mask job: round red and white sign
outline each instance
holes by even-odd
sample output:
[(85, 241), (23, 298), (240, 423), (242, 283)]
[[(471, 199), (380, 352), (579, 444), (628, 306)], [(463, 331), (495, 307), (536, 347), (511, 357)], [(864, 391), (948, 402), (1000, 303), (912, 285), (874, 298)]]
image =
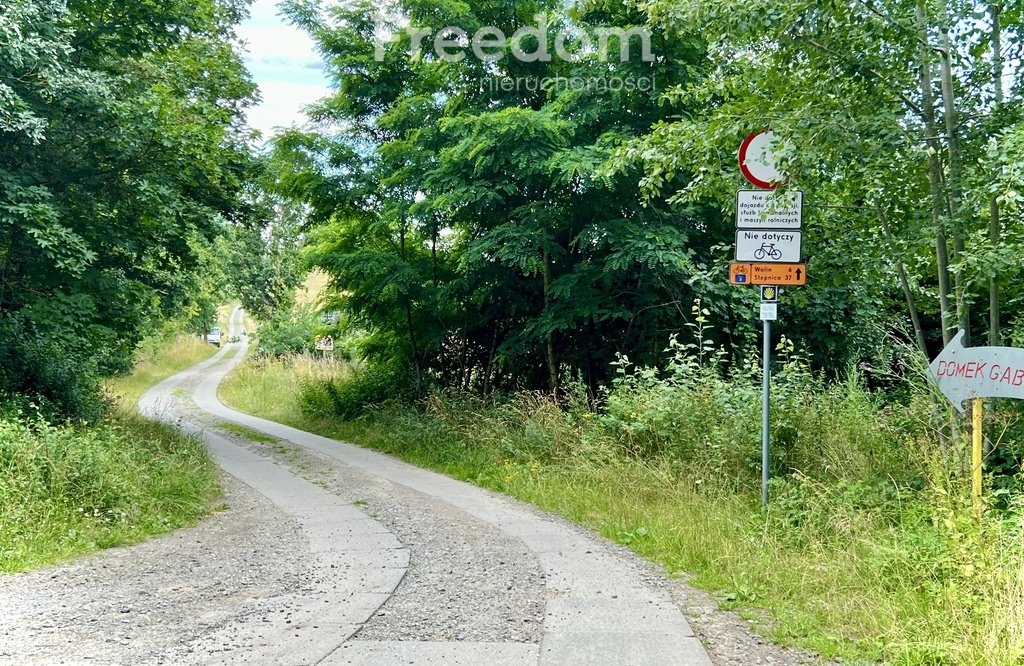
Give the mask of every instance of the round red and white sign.
[(744, 178), (756, 187), (764, 189), (776, 189), (783, 177), (775, 166), (774, 151), (778, 140), (770, 130), (750, 134), (743, 142), (739, 151), (739, 165)]

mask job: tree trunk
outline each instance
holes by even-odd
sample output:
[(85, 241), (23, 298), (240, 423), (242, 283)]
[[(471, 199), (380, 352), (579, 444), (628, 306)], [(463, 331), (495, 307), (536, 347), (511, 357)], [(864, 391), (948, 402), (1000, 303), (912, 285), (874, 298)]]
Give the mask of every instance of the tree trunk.
[[(999, 113), (1003, 104), (1003, 85), (1002, 80), (1003, 60), (1001, 52), (1001, 28), (1000, 21), (1001, 7), (999, 3), (991, 3), (989, 7), (992, 26), (991, 31), (991, 41), (994, 93), (994, 113)], [(1000, 298), (998, 276), (993, 273), (989, 280), (989, 345), (996, 346), (1001, 344), (1000, 323)], [(991, 249), (995, 253), (998, 249), (1001, 233), (1000, 211), (997, 197), (993, 195), (990, 200), (990, 220), (989, 237)]]
[(420, 355), (416, 339), (412, 309), (410, 299), (406, 296), (405, 303), (407, 330), (410, 342), (413, 363), (415, 376), (415, 390), (418, 395), (422, 387), (422, 376), (420, 364)]
[[(546, 358), (549, 377), (549, 384), (552, 395), (556, 397), (558, 388), (558, 367), (556, 358), (554, 345), (553, 332), (549, 331), (546, 336)], [(551, 277), (550, 255), (546, 248), (543, 252), (543, 285), (544, 307), (546, 311), (551, 305), (550, 289)]]
[(919, 2), (917, 6), (917, 14), (920, 44), (920, 73), (925, 142), (929, 149), (929, 185), (932, 204), (932, 216), (935, 229), (935, 239), (936, 259), (938, 272), (939, 300), (943, 345), (948, 344), (953, 336), (950, 320), (949, 295), (949, 259), (943, 211), (942, 176), (939, 155), (938, 129), (935, 118), (934, 107), (934, 98), (932, 92), (931, 58), (927, 27), (927, 20), (924, 3)]
[[(897, 260), (896, 263), (898, 275), (907, 305), (914, 332), (917, 345), (924, 357), (929, 357), (925, 339), (918, 312), (907, 274), (902, 260)], [(878, 212), (884, 233), (891, 248), (895, 248), (895, 241), (887, 217), (879, 207)]]
[(483, 392), (483, 396), (487, 396), (492, 388), (491, 379), (491, 375), (494, 368), (494, 364), (499, 331), (498, 326), (495, 324), (492, 337), (492, 342), (489, 349), (488, 358), (484, 374)]
[[(939, 158), (941, 148), (938, 128), (935, 117), (935, 105), (932, 87), (931, 53), (932, 47), (929, 41), (927, 15), (924, 1), (918, 1), (916, 8), (920, 46), (920, 79), (925, 139), (929, 156), (928, 168), (930, 197), (932, 202), (932, 217), (935, 228), (935, 244), (939, 294), (939, 301), (943, 346), (948, 345), (953, 336), (950, 315), (949, 257), (946, 233), (947, 216), (944, 210), (942, 167)], [(933, 400), (932, 415), (942, 452), (947, 458), (951, 456), (948, 434), (952, 435), (954, 442), (958, 437), (958, 424), (955, 419), (949, 424), (945, 423), (939, 403)]]
[[(943, 24), (939, 36), (939, 45), (941, 76), (941, 87), (945, 125), (947, 134), (947, 152), (949, 159), (948, 193), (950, 217), (953, 229), (954, 260), (963, 262), (964, 248), (962, 197), (962, 176), (959, 134), (960, 130), (956, 110), (951, 68), (952, 46), (949, 34), (949, 18), (948, 9), (944, 1), (942, 20)], [(965, 292), (964, 280), (961, 271), (954, 273), (957, 321), (959, 328), (965, 331), (963, 342), (968, 346), (970, 336), (969, 313)]]
[[(418, 395), (422, 388), (422, 376), (420, 364), (420, 353), (418, 347), (415, 331), (411, 300), (408, 294), (405, 294), (403, 298), (406, 317), (407, 332), (409, 339), (415, 377), (415, 390)], [(407, 260), (406, 239), (406, 228), (403, 222), (399, 229), (400, 241), (400, 257), (403, 262)]]

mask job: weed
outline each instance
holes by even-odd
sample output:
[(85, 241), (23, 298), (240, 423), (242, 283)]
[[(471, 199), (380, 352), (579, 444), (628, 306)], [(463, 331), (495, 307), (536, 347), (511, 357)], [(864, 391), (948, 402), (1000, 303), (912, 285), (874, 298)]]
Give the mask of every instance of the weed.
[(88, 551), (134, 542), (190, 524), (212, 510), (221, 510), (219, 475), (201, 443), (168, 426), (146, 420), (136, 413), (135, 404), (143, 392), (155, 383), (212, 355), (217, 349), (192, 335), (146, 340), (135, 373), (110, 381), (107, 388), (115, 403), (102, 421), (89, 425), (55, 425), (44, 420), (40, 414), (15, 405), (0, 406), (0, 571), (15, 571), (60, 561)]
[(218, 474), (198, 440), (184, 437), (172, 428), (126, 413), (89, 427), (58, 426), (24, 415), (9, 415), (0, 420), (0, 571), (17, 571), (61, 560), (85, 552), (136, 541), (193, 523), (206, 513), (219, 494)]
[(276, 444), (279, 440), (276, 438), (242, 425), (231, 422), (222, 421), (216, 424), (215, 428), (235, 434), (255, 442)]

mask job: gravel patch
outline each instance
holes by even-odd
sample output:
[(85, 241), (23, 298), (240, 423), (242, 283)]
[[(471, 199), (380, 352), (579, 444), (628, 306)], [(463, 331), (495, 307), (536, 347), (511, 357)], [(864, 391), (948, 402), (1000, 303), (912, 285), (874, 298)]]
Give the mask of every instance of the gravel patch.
[(540, 643), (546, 598), (545, 578), (535, 555), (521, 542), (435, 498), (372, 476), (286, 442), (253, 443), (233, 435), (232, 440), (265, 456), (273, 457), (295, 473), (360, 507), (394, 534), (410, 552), (410, 568), (389, 601), (355, 634), (356, 641), (428, 641)]
[[(540, 642), (545, 601), (544, 580), (532, 552), (515, 539), (433, 498), (355, 471), (332, 459), (283, 441), (271, 444), (244, 441), (244, 445), (291, 468), (293, 472), (356, 503), (391, 530), (412, 552), (412, 565), (394, 596), (354, 638), (358, 640), (440, 640)], [(760, 635), (736, 613), (720, 609), (712, 595), (688, 585), (684, 578), (669, 578), (660, 567), (641, 558), (623, 546), (608, 541), (571, 522), (522, 503), (518, 508), (561, 524), (565, 528), (596, 540), (595, 546), (633, 563), (640, 579), (650, 588), (666, 590), (688, 619), (715, 666), (748, 666), (768, 664), (786, 666), (828, 663), (812, 653), (776, 646)], [(496, 598), (508, 601), (495, 608), (486, 600)]]
[(683, 579), (672, 580), (674, 597), (687, 614), (691, 627), (704, 645), (715, 666), (758, 666), (762, 665), (801, 666), (812, 664), (838, 664), (838, 661), (825, 661), (813, 653), (794, 649), (783, 648), (770, 642), (755, 632), (749, 623), (734, 612), (722, 610), (712, 595), (687, 585)]
[(196, 526), (137, 545), (102, 551), (65, 565), (0, 577), (0, 664), (151, 664), (178, 663), (191, 649), (188, 643), (244, 616), (259, 601), (289, 593), (301, 586), (302, 573), (309, 565), (300, 528), (255, 491), (227, 476), (224, 481), (226, 509)]

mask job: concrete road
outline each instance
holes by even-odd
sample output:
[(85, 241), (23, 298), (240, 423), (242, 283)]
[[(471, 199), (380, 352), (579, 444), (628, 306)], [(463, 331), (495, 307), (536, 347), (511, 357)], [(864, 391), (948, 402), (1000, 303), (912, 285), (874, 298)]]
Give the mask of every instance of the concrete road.
[[(217, 387), (225, 375), (243, 358), (249, 342), (242, 336), (241, 341), (225, 345), (215, 357), (158, 385), (143, 397), (139, 407), (149, 416), (175, 422), (201, 435), (224, 470), (258, 492), (301, 525), (316, 565), (302, 591), (275, 603), (289, 610), (232, 625), (200, 642), (193, 654), (197, 663), (355, 664), (597, 664), (708, 665), (711, 661), (664, 585), (652, 584), (642, 565), (632, 556), (586, 532), (509, 499), (456, 480), (408, 465), (391, 457), (234, 411), (217, 400)], [(295, 474), (274, 461), (213, 432), (204, 423), (207, 418), (241, 425), (359, 472), (399, 491), (417, 493), (445, 510), (437, 512), (438, 530), (457, 519), (523, 545), (545, 586), (543, 619), (538, 641), (382, 640), (360, 639), (360, 631), (399, 588), (410, 566), (409, 549), (392, 531), (351, 503)], [(182, 408), (183, 386), (204, 416)], [(231, 317), (231, 336), (241, 333), (241, 310), (236, 310)], [(502, 604), (500, 590), (490, 592), (495, 598), (477, 600), (487, 605)]]

